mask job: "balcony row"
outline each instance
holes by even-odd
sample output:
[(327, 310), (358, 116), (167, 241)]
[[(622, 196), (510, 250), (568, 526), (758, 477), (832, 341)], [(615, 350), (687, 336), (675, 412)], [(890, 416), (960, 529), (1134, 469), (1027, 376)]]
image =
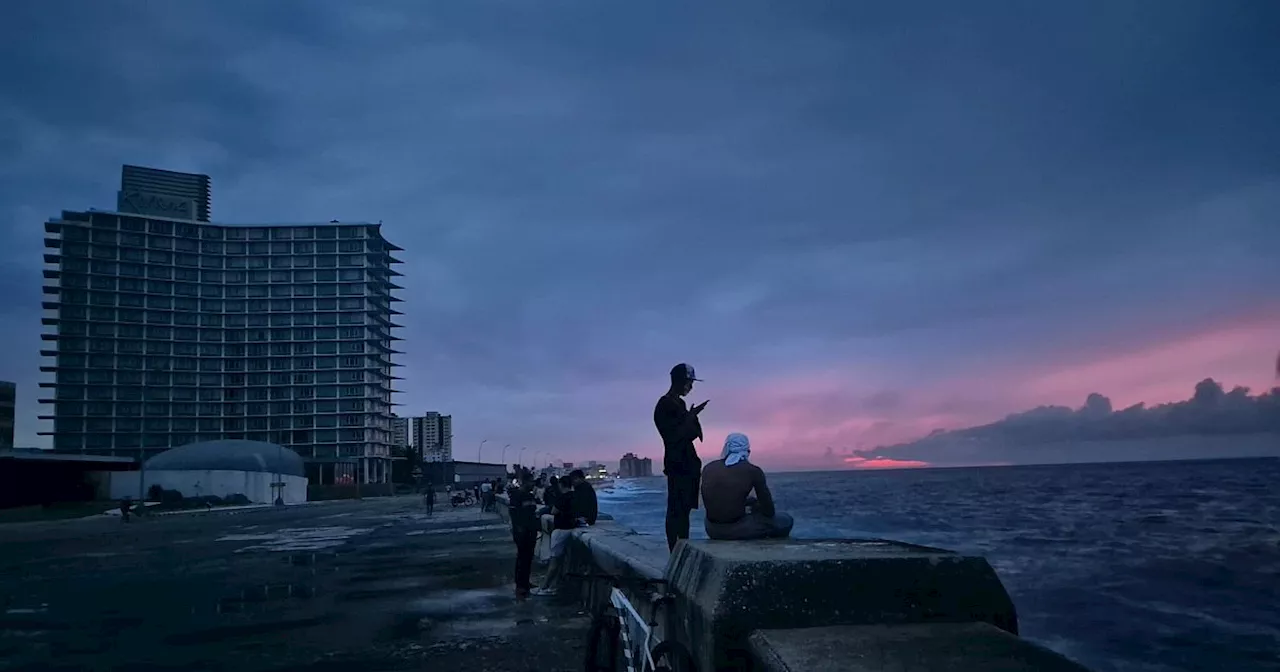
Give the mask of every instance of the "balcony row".
[(115, 232), (104, 230), (93, 230), (77, 226), (64, 226), (55, 231), (46, 231), (45, 244), (49, 247), (59, 247), (72, 244), (82, 244), (98, 247), (199, 254), (241, 256), (252, 255), (286, 255), (353, 254), (388, 257), (391, 251), (378, 239), (299, 241), (243, 241), (197, 240), (157, 234), (150, 235), (134, 232)]
[(66, 453), (119, 454), (125, 456), (135, 456), (138, 450), (159, 452), (170, 448), (196, 442), (224, 439), (244, 439), (274, 443), (286, 446), (304, 458), (324, 459), (338, 457), (390, 458), (391, 448), (390, 443), (357, 441), (342, 443), (319, 443), (292, 439), (294, 432), (289, 430), (179, 434), (175, 433), (153, 434), (80, 434), (54, 435), (54, 451)]
[[(56, 402), (53, 414), (39, 416), (41, 420), (68, 417), (89, 417), (108, 418), (112, 417), (139, 418), (198, 417), (200, 407), (193, 402), (175, 402), (161, 401), (133, 402), (73, 401), (61, 400)], [(378, 417), (390, 422), (393, 418), (391, 411), (392, 404), (380, 400), (366, 399), (344, 399), (340, 401), (330, 399), (326, 400), (280, 401), (282, 400), (248, 402), (244, 413), (228, 413), (227, 417), (241, 417), (245, 415), (273, 415), (318, 416), (344, 414), (358, 414)], [(206, 414), (210, 416), (222, 416), (220, 412)], [(220, 405), (215, 402), (208, 409)], [(235, 410), (224, 406), (221, 410)]]
[(43, 256), (45, 263), (58, 264), (59, 271), (75, 271), (86, 266), (82, 263), (66, 265), (72, 261), (112, 264), (119, 262), (115, 272), (99, 271), (94, 272), (140, 277), (151, 270), (167, 269), (171, 274), (181, 269), (218, 271), (222, 270), (233, 271), (279, 269), (361, 269), (378, 272), (383, 276), (400, 275), (388, 266), (402, 262), (388, 256), (371, 258), (367, 255), (299, 255), (277, 256), (239, 256), (186, 254), (175, 254), (171, 260), (161, 261), (160, 253), (122, 248), (107, 248), (68, 243), (60, 247), (47, 247)]
[(41, 287), (45, 295), (84, 298), (64, 298), (61, 302), (71, 304), (88, 304), (114, 306), (118, 303), (137, 307), (150, 297), (177, 297), (195, 299), (251, 300), (256, 299), (302, 299), (318, 301), (351, 298), (381, 302), (390, 310), (389, 304), (402, 301), (369, 282), (253, 285), (231, 286), (193, 282), (173, 282), (166, 280), (147, 280), (120, 278), (117, 286), (114, 278), (95, 278), (77, 275), (71, 286), (67, 282), (72, 276), (50, 280)]
[(271, 241), (292, 240), (371, 240), (380, 242), (388, 250), (402, 250), (382, 237), (379, 224), (361, 222), (345, 224), (334, 222), (326, 224), (267, 224), (258, 226), (210, 223), (204, 222), (197, 223), (159, 218), (146, 218), (122, 213), (70, 211), (64, 211), (61, 218), (47, 221), (44, 228), (48, 232), (62, 232), (75, 228), (88, 228), (92, 231), (120, 231), (124, 233), (147, 233), (189, 240)]

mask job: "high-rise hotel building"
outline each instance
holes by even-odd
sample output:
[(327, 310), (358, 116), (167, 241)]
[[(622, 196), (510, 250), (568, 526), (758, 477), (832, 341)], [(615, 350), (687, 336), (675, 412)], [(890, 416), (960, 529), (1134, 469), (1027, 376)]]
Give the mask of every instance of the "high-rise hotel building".
[[(191, 442), (219, 439), (247, 439), (278, 443), (303, 455), (312, 484), (387, 482), (390, 472), (392, 370), (394, 314), (395, 246), (384, 239), (378, 224), (230, 225), (198, 221), (208, 213), (208, 200), (172, 176), (184, 175), (157, 170), (182, 187), (163, 194), (164, 182), (121, 190), (118, 212), (68, 211), (46, 223), (44, 308), (46, 373), (53, 377), (40, 384), (54, 393), (41, 402), (52, 405), (54, 451), (142, 457)], [(130, 187), (128, 166), (122, 187)]]

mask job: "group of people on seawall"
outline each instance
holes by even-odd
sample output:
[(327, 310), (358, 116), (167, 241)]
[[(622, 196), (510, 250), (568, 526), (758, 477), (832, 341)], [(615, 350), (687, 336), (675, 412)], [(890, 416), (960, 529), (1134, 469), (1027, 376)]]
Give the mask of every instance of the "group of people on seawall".
[[(744, 433), (731, 433), (726, 437), (720, 459), (703, 466), (693, 442), (704, 438), (699, 417), (707, 405), (706, 401), (689, 408), (684, 400), (698, 380), (692, 366), (682, 363), (670, 370), (671, 386), (654, 407), (654, 423), (664, 443), (664, 472), (667, 481), (666, 536), (671, 551), (680, 539), (689, 539), (691, 512), (702, 504), (706, 508), (705, 529), (711, 540), (747, 540), (788, 537), (794, 523), (790, 515), (777, 511), (762, 468), (750, 462), (750, 441)], [(508, 490), (508, 512), (517, 555), (514, 575), (517, 596), (555, 596), (563, 570), (563, 559), (571, 530), (596, 524), (599, 514), (596, 493), (580, 469), (562, 478), (536, 476), (523, 468)], [(540, 586), (533, 586), (531, 576), (540, 535), (549, 542), (547, 572)]]
[(670, 370), (670, 389), (658, 400), (654, 410), (654, 423), (664, 443), (664, 473), (667, 484), (667, 498), (665, 531), (669, 549), (673, 550), (679, 539), (689, 539), (691, 512), (699, 507), (699, 496), (705, 509), (705, 528), (709, 538), (719, 540), (746, 540), (788, 537), (794, 523), (791, 516), (777, 511), (763, 471), (760, 467), (750, 462), (750, 441), (744, 433), (731, 433), (726, 437), (720, 459), (704, 466), (694, 446), (694, 440), (703, 441), (703, 433), (700, 416), (710, 401), (688, 407), (684, 398), (690, 394), (697, 379), (694, 367), (682, 362)]

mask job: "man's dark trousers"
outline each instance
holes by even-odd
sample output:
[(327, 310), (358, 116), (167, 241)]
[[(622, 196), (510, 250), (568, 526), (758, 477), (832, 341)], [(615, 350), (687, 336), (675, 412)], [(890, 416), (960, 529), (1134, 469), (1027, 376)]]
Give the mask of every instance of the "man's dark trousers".
[(515, 585), (518, 590), (530, 590), (532, 586), (530, 579), (537, 541), (537, 530), (513, 530), (513, 536), (517, 549), (515, 569)]
[(690, 512), (697, 507), (700, 475), (676, 474), (667, 474), (667, 487), (668, 491), (665, 528), (669, 549), (673, 551), (678, 539), (688, 539), (690, 534)]

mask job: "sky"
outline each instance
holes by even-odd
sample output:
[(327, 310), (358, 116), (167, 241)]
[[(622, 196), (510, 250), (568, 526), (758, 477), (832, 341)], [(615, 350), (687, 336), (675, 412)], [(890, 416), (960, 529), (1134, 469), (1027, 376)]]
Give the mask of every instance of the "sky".
[[(676, 362), (693, 363), (702, 379), (691, 400), (706, 400), (704, 459), (714, 459), (727, 432), (749, 433), (757, 462), (774, 469), (817, 468), (839, 455), (993, 420), (1042, 404), (1079, 406), (1090, 392), (1103, 392), (1119, 407), (1184, 399), (1203, 377), (1262, 390), (1272, 386), (1280, 336), (1280, 40), (1280, 5), (1270, 0), (836, 3), (830, 2), (442, 2), (9, 0), (0, 29), (0, 351), (0, 377), (19, 382), (17, 445), (48, 445), (37, 432), (42, 222), (64, 209), (112, 208), (122, 162), (212, 175), (214, 219), (236, 223), (382, 221), (385, 237), (403, 248), (401, 414), (452, 413), (457, 459), (508, 457), (615, 460), (624, 452), (661, 457), (650, 412)], [(878, 459), (872, 450), (860, 467), (945, 463), (945, 455)]]

